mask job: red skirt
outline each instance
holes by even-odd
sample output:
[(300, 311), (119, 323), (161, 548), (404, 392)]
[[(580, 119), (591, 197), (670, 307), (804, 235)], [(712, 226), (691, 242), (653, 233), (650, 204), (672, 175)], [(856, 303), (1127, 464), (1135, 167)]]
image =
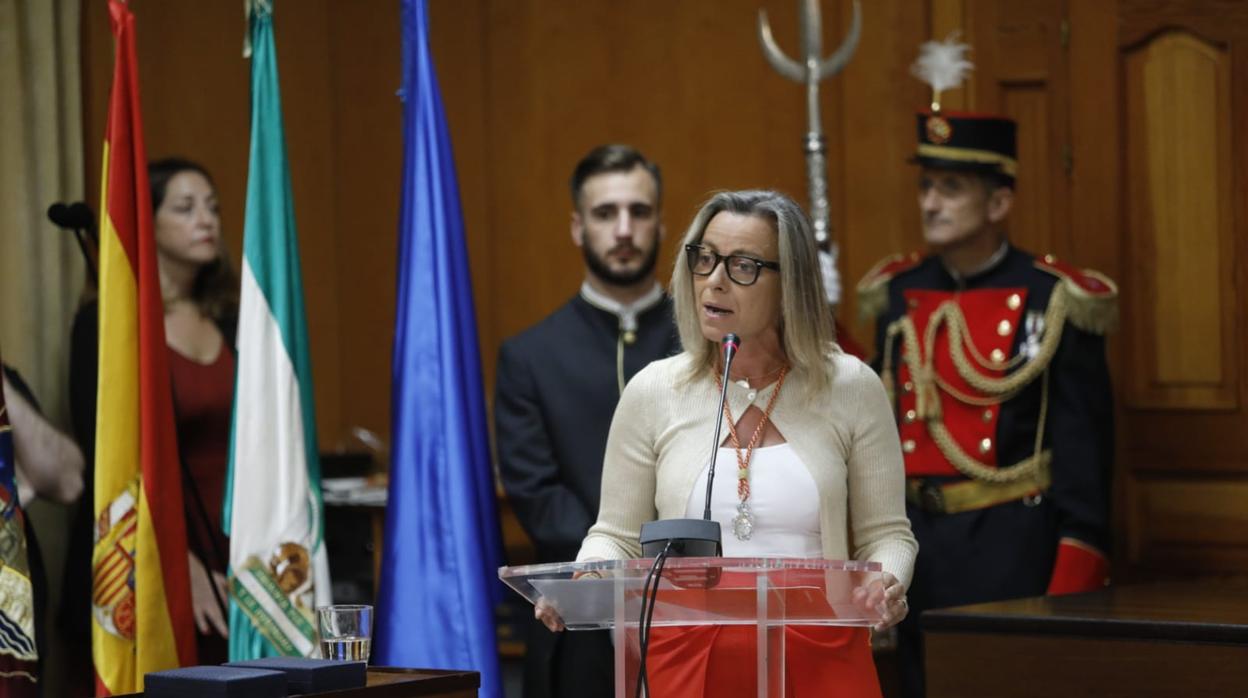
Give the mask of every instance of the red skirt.
[[(693, 698), (754, 695), (757, 680), (756, 659), (757, 629), (751, 626), (671, 626), (652, 628), (646, 665), (650, 694), (655, 698)], [(786, 628), (785, 698), (825, 698), (831, 696), (879, 698), (881, 693), (871, 651), (869, 630), (864, 627), (790, 626)]]

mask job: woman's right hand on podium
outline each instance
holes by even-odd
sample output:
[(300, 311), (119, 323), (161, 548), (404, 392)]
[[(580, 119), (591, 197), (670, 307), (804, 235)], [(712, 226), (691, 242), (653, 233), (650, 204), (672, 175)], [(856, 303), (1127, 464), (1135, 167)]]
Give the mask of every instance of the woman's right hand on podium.
[(538, 599), (535, 605), (535, 618), (540, 621), (552, 632), (560, 632), (565, 629), (565, 625), (558, 611), (543, 597)]
[[(543, 623), (551, 632), (562, 632), (566, 627), (560, 614), (545, 598), (541, 596), (535, 604), (535, 618)], [(572, 580), (585, 579), (601, 579), (603, 575), (597, 570), (577, 571), (572, 576)], [(603, 558), (590, 558), (582, 562), (598, 561)]]

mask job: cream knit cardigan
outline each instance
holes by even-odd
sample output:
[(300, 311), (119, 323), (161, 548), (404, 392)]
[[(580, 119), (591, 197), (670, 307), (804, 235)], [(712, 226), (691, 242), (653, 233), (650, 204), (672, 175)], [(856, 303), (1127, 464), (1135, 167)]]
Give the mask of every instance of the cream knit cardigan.
[[(770, 419), (808, 468), (819, 492), (821, 541), (825, 559), (877, 561), (908, 588), (918, 547), (905, 514), (903, 461), (894, 417), (880, 379), (863, 362), (838, 350), (827, 361), (832, 388), (813, 398), (797, 375), (787, 377)], [(691, 360), (687, 353), (651, 363), (626, 385), (616, 410), (607, 441), (598, 518), (585, 537), (577, 558), (640, 558), (639, 532), (642, 524), (655, 519), (684, 518), (690, 493), (709, 458), (718, 393), (714, 376), (707, 371), (690, 380)], [(751, 401), (750, 390), (731, 382), (727, 398), (736, 419), (752, 404), (763, 410), (776, 385), (757, 391)], [(718, 470), (716, 477), (736, 477), (735, 469)]]

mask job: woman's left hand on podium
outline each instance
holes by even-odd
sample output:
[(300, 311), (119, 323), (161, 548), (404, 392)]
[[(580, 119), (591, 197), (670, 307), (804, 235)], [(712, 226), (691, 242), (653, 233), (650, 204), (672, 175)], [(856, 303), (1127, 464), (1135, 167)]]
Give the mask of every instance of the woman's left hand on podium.
[(856, 588), (853, 593), (855, 602), (866, 608), (875, 609), (881, 616), (880, 621), (872, 627), (877, 631), (886, 629), (902, 621), (906, 616), (909, 610), (905, 587), (890, 573), (885, 572), (879, 578), (864, 586)]

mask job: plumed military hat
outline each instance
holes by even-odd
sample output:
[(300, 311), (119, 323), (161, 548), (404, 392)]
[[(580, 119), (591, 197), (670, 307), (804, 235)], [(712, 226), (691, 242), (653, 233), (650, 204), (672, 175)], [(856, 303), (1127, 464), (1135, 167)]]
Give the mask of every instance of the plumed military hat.
[(1012, 187), (1017, 171), (1016, 123), (1010, 119), (997, 115), (943, 111), (940, 102), (942, 91), (959, 87), (974, 65), (965, 57), (970, 46), (958, 42), (955, 34), (944, 41), (928, 41), (921, 46), (919, 56), (912, 68), (912, 73), (931, 86), (933, 93), (930, 109), (917, 115), (917, 151), (912, 161), (924, 166), (941, 169), (977, 172), (996, 175)]
[(918, 145), (914, 161), (926, 167), (954, 170), (971, 171), (998, 175), (1012, 185), (1017, 172), (1016, 123), (1002, 116), (949, 112), (925, 112), (917, 114)]

